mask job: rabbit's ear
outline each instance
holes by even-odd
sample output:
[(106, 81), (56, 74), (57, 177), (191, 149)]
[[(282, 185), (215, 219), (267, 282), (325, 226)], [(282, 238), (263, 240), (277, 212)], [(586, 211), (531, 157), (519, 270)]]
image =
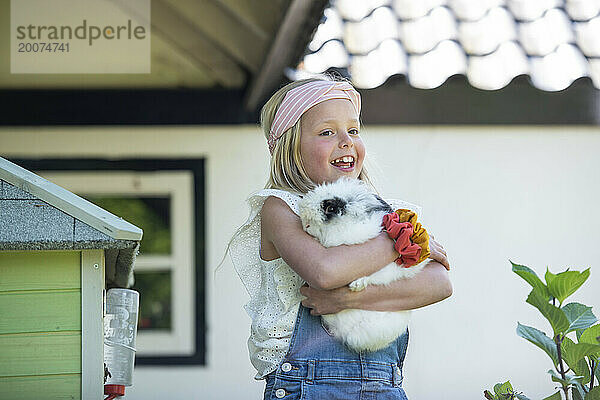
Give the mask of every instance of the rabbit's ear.
[(390, 205), (386, 202), (379, 196), (375, 194), (374, 193), (375, 198), (381, 203), (381, 207), (379, 207), (373, 210), (374, 211), (384, 211), (389, 213), (394, 211)]

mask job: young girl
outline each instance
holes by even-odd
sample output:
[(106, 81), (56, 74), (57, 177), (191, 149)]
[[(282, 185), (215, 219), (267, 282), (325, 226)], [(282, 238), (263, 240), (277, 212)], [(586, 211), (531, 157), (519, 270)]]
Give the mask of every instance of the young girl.
[[(377, 271), (398, 257), (393, 241), (384, 233), (364, 244), (326, 248), (303, 231), (298, 214), (298, 204), (304, 194), (319, 184), (347, 177), (369, 181), (363, 165), (366, 154), (360, 135), (360, 96), (348, 82), (309, 79), (291, 83), (276, 92), (262, 109), (261, 122), (271, 154), (271, 170), (267, 188), (252, 195), (249, 200), (251, 212), (247, 221), (236, 233), (230, 244), (230, 252), (233, 263), (250, 296), (250, 300), (245, 307), (252, 320), (251, 332), (248, 344), (251, 362), (257, 370), (256, 379), (266, 379), (264, 399), (407, 399), (402, 387), (402, 367), (408, 341), (408, 331), (386, 348), (372, 353), (355, 353), (327, 333), (320, 321), (319, 315), (333, 313), (349, 308), (385, 311), (414, 309), (440, 301), (451, 295), (451, 288), (445, 268), (448, 264), (443, 248), (435, 240), (430, 241), (432, 259), (420, 273), (411, 279), (397, 281), (387, 286), (369, 286), (361, 292), (351, 292), (347, 286), (353, 280)], [(394, 208), (417, 208), (404, 202), (391, 203)]]

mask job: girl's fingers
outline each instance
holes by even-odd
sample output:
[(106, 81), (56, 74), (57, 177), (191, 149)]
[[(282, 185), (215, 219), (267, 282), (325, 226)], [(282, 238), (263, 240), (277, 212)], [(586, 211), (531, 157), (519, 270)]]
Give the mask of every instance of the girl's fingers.
[(450, 268), (448, 259), (444, 256), (437, 258), (436, 261), (437, 261), (448, 269)]
[(443, 247), (439, 243), (434, 240), (430, 240), (430, 249), (433, 253), (433, 251), (437, 251), (443, 254), (444, 255), (446, 255), (446, 252)]
[(439, 247), (443, 247), (442, 248), (444, 247), (438, 242), (433, 239), (430, 238), (429, 242), (431, 246), (431, 244), (433, 244)]
[(432, 259), (435, 261), (436, 261), (443, 265), (448, 269), (449, 268), (449, 264), (448, 260), (446, 256), (440, 253), (437, 253), (433, 254), (432, 252), (431, 259)]
[(311, 308), (311, 310), (313, 305), (309, 302), (309, 300), (308, 299), (305, 299), (301, 301), (301, 303), (304, 307)]
[(449, 264), (445, 250), (437, 242), (431, 240), (430, 245), (430, 258), (438, 262), (443, 265), (448, 269), (449, 269)]

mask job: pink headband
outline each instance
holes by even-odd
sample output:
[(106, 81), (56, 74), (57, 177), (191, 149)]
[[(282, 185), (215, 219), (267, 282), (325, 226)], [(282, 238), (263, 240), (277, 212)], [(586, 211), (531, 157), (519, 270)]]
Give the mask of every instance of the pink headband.
[(332, 99), (347, 99), (352, 103), (358, 115), (360, 114), (361, 106), (361, 100), (360, 95), (348, 82), (324, 81), (320, 80), (304, 84), (288, 91), (277, 111), (270, 130), (270, 134), (267, 141), (271, 155), (276, 142), (283, 134), (286, 131), (296, 124), (302, 114), (312, 107), (324, 101)]

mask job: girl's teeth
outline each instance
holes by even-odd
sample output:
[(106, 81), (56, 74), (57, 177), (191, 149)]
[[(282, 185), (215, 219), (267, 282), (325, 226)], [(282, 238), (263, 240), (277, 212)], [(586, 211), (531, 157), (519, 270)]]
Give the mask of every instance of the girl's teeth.
[(350, 156), (344, 156), (346, 157), (339, 158), (333, 161), (332, 163), (350, 163), (354, 162), (354, 158)]

